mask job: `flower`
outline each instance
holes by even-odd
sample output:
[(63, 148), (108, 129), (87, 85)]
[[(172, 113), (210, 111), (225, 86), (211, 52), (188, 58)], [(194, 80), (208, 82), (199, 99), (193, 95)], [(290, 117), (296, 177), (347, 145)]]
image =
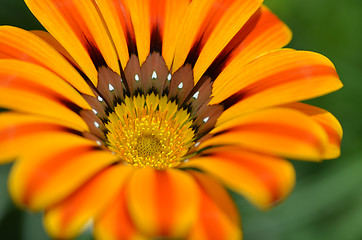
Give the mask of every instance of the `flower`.
[(9, 192), (17, 204), (34, 211), (44, 211), (44, 225), (53, 238), (74, 238), (90, 222), (94, 225), (94, 236), (99, 239), (145, 239), (157, 237), (196, 239), (241, 239), (240, 221), (235, 205), (224, 187), (232, 189), (260, 208), (269, 208), (286, 197), (294, 185), (295, 174), (291, 163), (283, 158), (317, 161), (339, 157), (342, 128), (333, 115), (322, 109), (298, 102), (329, 93), (343, 87), (332, 63), (321, 54), (282, 48), (292, 39), (290, 30), (258, 0), (91, 0), (87, 1), (25, 0), (28, 7), (48, 31), (28, 31), (9, 26), (0, 26), (0, 106), (9, 110), (0, 114), (0, 161), (4, 163), (16, 159), (9, 177)]

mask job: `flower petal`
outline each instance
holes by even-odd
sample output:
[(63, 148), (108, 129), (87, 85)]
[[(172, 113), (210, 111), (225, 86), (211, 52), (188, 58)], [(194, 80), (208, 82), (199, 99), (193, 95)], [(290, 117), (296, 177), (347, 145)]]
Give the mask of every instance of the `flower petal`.
[(250, 18), (257, 10), (263, 2), (262, 0), (227, 0), (222, 2), (213, 18), (208, 24), (210, 24), (204, 34), (202, 39), (205, 43), (195, 64), (194, 69), (194, 76), (195, 82), (196, 84), (203, 74), (218, 55), (227, 45), (239, 31), (245, 31), (242, 28)]
[(120, 73), (117, 55), (110, 37), (96, 6), (95, 1), (87, 1), (67, 0), (63, 1), (49, 0), (26, 0), (25, 2), (34, 15), (50, 33), (55, 37), (77, 62), (81, 68), (91, 80), (96, 87), (97, 85), (97, 67), (107, 64), (115, 72)]
[[(168, 68), (171, 69), (172, 64), (174, 57), (175, 50), (176, 44), (175, 37), (178, 33), (183, 20), (187, 11), (188, 7), (190, 3), (190, 0), (180, 0), (176, 1), (172, 0), (164, 0), (165, 9), (164, 18), (159, 20), (159, 22), (163, 22), (162, 41), (162, 55), (165, 61)], [(154, 0), (152, 1), (156, 2), (159, 0)]]
[(0, 53), (5, 54), (9, 57), (6, 58), (11, 58), (34, 63), (42, 66), (55, 73), (81, 92), (92, 96), (93, 94), (89, 86), (80, 75), (58, 52), (36, 35), (28, 31), (19, 28), (8, 26), (0, 26)]
[(96, 239), (109, 240), (131, 239), (136, 240), (144, 240), (149, 239), (139, 233), (135, 225), (132, 220), (127, 206), (126, 197), (126, 187), (124, 187), (114, 199), (112, 203), (108, 205), (107, 209), (98, 217), (96, 218), (94, 232)]
[(198, 168), (214, 176), (227, 186), (243, 195), (250, 201), (257, 206), (261, 208), (268, 208), (277, 202), (285, 198), (290, 192), (294, 185), (295, 179), (295, 174), (294, 169), (291, 163), (283, 159), (271, 156), (255, 153), (237, 148), (228, 147), (211, 149), (202, 156), (192, 159), (182, 166), (187, 167), (193, 167)]
[(325, 152), (323, 156), (324, 159), (331, 159), (339, 157), (340, 153), (341, 139), (342, 139), (343, 131), (341, 126), (337, 119), (333, 115), (327, 111), (323, 109), (303, 103), (296, 102), (288, 104), (282, 106), (300, 111), (307, 115), (313, 120), (319, 124), (324, 130), (328, 136), (328, 144)]
[(83, 131), (84, 129), (78, 127), (73, 124), (58, 119), (12, 112), (8, 111), (0, 114), (0, 153), (1, 151), (0, 160), (1, 163), (7, 162), (22, 154), (27, 150), (38, 144), (34, 141), (36, 137), (46, 137), (46, 135), (52, 132), (62, 132)]
[[(223, 1), (195, 0), (197, 1), (192, 1), (185, 15), (184, 21), (177, 37), (176, 43), (175, 56), (172, 69), (175, 71), (183, 65), (189, 54), (194, 55), (195, 61), (198, 57), (198, 52), (202, 51), (198, 61), (201, 69), (205, 71), (212, 61), (258, 8), (262, 1), (258, 0), (229, 0)], [(195, 82), (197, 82), (201, 76), (202, 71), (197, 70), (195, 73)], [(191, 48), (193, 52), (189, 52)]]
[[(119, 58), (123, 68), (126, 66), (129, 59), (129, 54), (136, 50), (131, 48), (135, 40), (132, 26), (128, 10), (125, 6), (123, 0), (97, 0), (97, 4), (107, 26), (114, 43)], [(130, 47), (130, 52), (128, 51)]]
[(241, 233), (240, 222), (237, 209), (232, 199), (223, 187), (215, 180), (205, 174), (194, 171), (188, 171), (192, 174), (199, 184), (201, 195), (201, 201), (198, 218), (194, 227), (187, 239), (196, 239), (200, 240), (204, 239), (231, 240), (233, 239), (238, 240), (242, 238)]
[(35, 210), (43, 209), (48, 207), (63, 199), (74, 191), (97, 172), (116, 161), (117, 157), (110, 152), (101, 150), (94, 142), (79, 136), (63, 133), (49, 133), (46, 138), (34, 138), (37, 144), (25, 154), (17, 161), (12, 169), (9, 179), (9, 187), (11, 196), (17, 204), (25, 206), (30, 209)]
[(89, 105), (77, 91), (57, 76), (44, 68), (34, 64), (17, 60), (9, 59), (0, 59), (0, 106), (5, 108), (12, 109), (29, 113), (34, 113), (56, 118), (73, 123), (86, 129), (88, 128), (82, 119), (76, 114), (82, 109), (90, 109)]
[(45, 212), (44, 219), (45, 226), (50, 235), (51, 236), (56, 239), (70, 239), (76, 237), (89, 220), (99, 215), (103, 209), (108, 208), (107, 205), (115, 196), (125, 183), (132, 169), (131, 167), (122, 164), (109, 167), (103, 170), (94, 176), (75, 192), (64, 200), (54, 206), (52, 206)]
[(150, 168), (137, 170), (132, 177), (128, 186), (127, 193), (127, 201), (131, 216), (135, 224), (140, 231), (149, 237), (155, 237), (184, 238), (187, 233), (194, 222), (197, 215), (199, 204), (199, 191), (196, 184), (192, 178), (182, 171), (174, 169), (161, 170), (157, 170)]
[(321, 160), (326, 150), (328, 139), (326, 134), (318, 124), (307, 116), (295, 110), (284, 108), (271, 108), (240, 116), (222, 124), (217, 125), (211, 132), (214, 136), (200, 145), (200, 148), (215, 145), (225, 145), (230, 144), (239, 145), (254, 150), (276, 155), (280, 155), (296, 159), (311, 160)]
[(206, 73), (212, 77), (217, 83), (213, 85), (222, 89), (229, 79), (237, 78), (240, 73), (240, 68), (244, 66), (252, 60), (260, 55), (273, 50), (278, 49), (286, 45), (291, 40), (292, 34), (289, 28), (269, 10), (264, 6), (262, 6), (259, 11), (254, 14), (244, 26), (239, 32), (234, 38), (224, 49), (210, 66)]
[(326, 57), (316, 53), (284, 49), (268, 53), (256, 59), (240, 69), (237, 77), (229, 80), (226, 84), (215, 81), (213, 90), (213, 98), (209, 104), (221, 103), (226, 110), (219, 120), (223, 122), (232, 118), (236, 113), (241, 114), (265, 107), (270, 106), (303, 100), (323, 95), (343, 87), (340, 81), (333, 65)]

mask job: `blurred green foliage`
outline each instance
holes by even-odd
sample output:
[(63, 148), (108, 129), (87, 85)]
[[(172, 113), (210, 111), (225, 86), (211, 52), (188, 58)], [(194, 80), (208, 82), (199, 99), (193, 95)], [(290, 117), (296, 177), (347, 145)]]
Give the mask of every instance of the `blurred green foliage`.
[[(256, 209), (239, 196), (233, 194), (242, 215), (245, 240), (355, 240), (362, 239), (362, 126), (361, 122), (362, 62), (361, 57), (362, 49), (362, 0), (265, 0), (266, 5), (290, 26), (294, 34), (293, 40), (287, 47), (298, 49), (309, 50), (324, 54), (333, 61), (344, 85), (343, 89), (335, 93), (312, 100), (308, 102), (331, 111), (340, 121), (344, 129), (344, 137), (342, 145), (342, 155), (339, 159), (320, 163), (314, 163), (293, 161), (297, 171), (298, 178), (296, 188), (288, 199), (268, 212), (262, 212)], [(0, 239), (7, 239), (39, 240), (48, 239), (42, 227), (40, 214), (35, 214), (19, 210), (13, 206), (6, 192), (6, 180), (10, 165), (0, 167)], [(0, 0), (0, 25), (11, 25), (29, 29), (43, 29), (26, 7), (22, 0)], [(78, 239), (90, 239), (90, 234), (86, 233)]]

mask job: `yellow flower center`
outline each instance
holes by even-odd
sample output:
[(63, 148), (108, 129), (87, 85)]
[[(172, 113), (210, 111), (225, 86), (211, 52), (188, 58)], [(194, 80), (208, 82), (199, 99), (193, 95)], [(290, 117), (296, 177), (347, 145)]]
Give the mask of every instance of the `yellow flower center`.
[(168, 102), (167, 97), (159, 97), (153, 94), (145, 96), (137, 96), (132, 98), (126, 98), (124, 103), (117, 105), (114, 112), (109, 115), (109, 122), (105, 125), (108, 130), (107, 137), (109, 149), (114, 152), (129, 164), (138, 167), (153, 167), (159, 169), (178, 166), (184, 160), (189, 149), (193, 144), (194, 132), (191, 128), (191, 124), (190, 117), (186, 110), (179, 109), (176, 103), (172, 102)]

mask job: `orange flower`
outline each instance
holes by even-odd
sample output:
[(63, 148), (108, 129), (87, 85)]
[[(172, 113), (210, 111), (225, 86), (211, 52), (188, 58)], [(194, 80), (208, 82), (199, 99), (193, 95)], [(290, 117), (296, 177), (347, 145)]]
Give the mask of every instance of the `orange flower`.
[(298, 102), (332, 92), (342, 87), (332, 63), (325, 57), (311, 52), (282, 49), (291, 39), (291, 31), (258, 0), (63, 0), (26, 0), (28, 7), (48, 31), (27, 31), (9, 26), (0, 26), (0, 106), (10, 110), (0, 114), (0, 161), (4, 163), (16, 158), (9, 179), (10, 194), (17, 204), (34, 211), (44, 210), (44, 223), (49, 234), (55, 238), (74, 238), (90, 221), (93, 225), (95, 237), (99, 239), (146, 239), (157, 237), (196, 239), (240, 239), (242, 234), (236, 208), (224, 186), (242, 194), (259, 208), (268, 208), (286, 197), (293, 187), (295, 175), (293, 167), (285, 158), (319, 161), (339, 157), (342, 130), (337, 120), (325, 110)]

